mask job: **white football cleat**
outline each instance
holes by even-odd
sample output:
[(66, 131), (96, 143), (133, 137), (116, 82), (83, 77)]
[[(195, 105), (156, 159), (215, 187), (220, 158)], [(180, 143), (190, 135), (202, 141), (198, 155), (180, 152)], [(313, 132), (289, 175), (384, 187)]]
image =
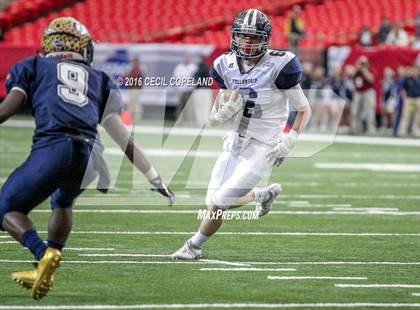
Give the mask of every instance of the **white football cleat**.
[(202, 249), (194, 248), (190, 240), (187, 240), (183, 246), (177, 251), (170, 256), (174, 259), (190, 260), (197, 259), (198, 259), (202, 257), (201, 250)]
[(279, 194), (282, 190), (281, 184), (275, 183), (266, 187), (266, 193), (264, 199), (262, 203), (257, 203), (256, 206), (256, 212), (258, 213), (258, 217), (261, 217), (265, 215), (272, 210), (272, 205), (275, 199)]

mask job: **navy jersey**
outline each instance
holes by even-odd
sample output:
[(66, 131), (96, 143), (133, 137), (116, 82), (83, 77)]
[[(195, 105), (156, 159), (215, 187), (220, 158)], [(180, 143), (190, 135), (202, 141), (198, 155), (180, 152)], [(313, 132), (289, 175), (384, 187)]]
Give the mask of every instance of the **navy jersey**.
[(123, 103), (118, 91), (108, 76), (104, 73), (79, 62), (37, 56), (27, 58), (16, 64), (10, 71), (6, 84), (7, 93), (14, 89), (26, 94), (26, 105), (30, 106), (35, 119), (36, 127), (33, 139), (34, 147), (39, 147), (50, 143), (67, 135), (82, 135), (95, 139), (97, 132), (97, 124), (108, 115), (114, 113), (119, 114), (123, 108)]

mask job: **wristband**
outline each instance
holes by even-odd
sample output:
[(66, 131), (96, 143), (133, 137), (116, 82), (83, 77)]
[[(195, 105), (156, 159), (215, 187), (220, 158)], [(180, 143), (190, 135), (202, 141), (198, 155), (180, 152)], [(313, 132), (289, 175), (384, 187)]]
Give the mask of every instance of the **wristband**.
[(145, 173), (144, 174), (146, 178), (150, 181), (151, 181), (159, 177), (159, 175), (153, 166), (150, 166), (150, 169)]

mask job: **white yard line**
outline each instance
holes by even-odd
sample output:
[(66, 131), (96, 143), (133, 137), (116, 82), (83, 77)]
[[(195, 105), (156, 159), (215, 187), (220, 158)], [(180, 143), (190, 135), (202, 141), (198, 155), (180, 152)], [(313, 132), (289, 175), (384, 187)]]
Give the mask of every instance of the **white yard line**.
[(420, 195), (371, 195), (337, 194), (338, 195), (332, 194), (286, 194), (280, 196), (283, 198), (289, 198), (312, 199), (324, 199), (331, 198), (352, 199), (387, 199), (410, 200), (420, 200)]
[(288, 207), (307, 208), (350, 208), (353, 206), (350, 204), (312, 204), (308, 202), (303, 203), (293, 202), (288, 202), (290, 203), (286, 203)]
[(112, 248), (83, 248), (85, 247), (80, 248), (68, 247), (63, 248), (67, 251), (67, 250), (80, 251), (113, 251), (116, 249)]
[(420, 265), (420, 262), (392, 262), (386, 261), (378, 262), (370, 261), (366, 262), (348, 261), (326, 261), (324, 262), (244, 262), (245, 264), (254, 265), (379, 265), (402, 266), (409, 265), (407, 266), (414, 265)]
[[(205, 264), (216, 265), (227, 265), (242, 266), (265, 265), (379, 265), (402, 266), (407, 266), (420, 265), (420, 262), (397, 262), (379, 261), (359, 262), (351, 261), (347, 262), (343, 261), (336, 261), (314, 262), (230, 262), (215, 260), (203, 259), (198, 260), (190, 261), (129, 261), (119, 260), (113, 261), (109, 260), (101, 261), (72, 260), (69, 261), (65, 260), (64, 262), (71, 264), (125, 264), (123, 263), (132, 264), (198, 264), (207, 265)], [(32, 263), (35, 261), (27, 260), (10, 260), (0, 259), (0, 263)]]
[(272, 280), (366, 280), (369, 278), (365, 277), (344, 277), (324, 276), (268, 276), (267, 279)]
[(15, 241), (0, 241), (0, 244), (19, 244), (19, 242)]
[[(183, 261), (178, 260), (174, 261), (150, 261), (118, 260), (65, 260), (61, 263), (70, 264), (107, 264), (116, 265), (133, 264), (156, 265), (188, 264), (197, 265), (220, 265), (243, 266), (249, 266), (248, 264), (237, 262), (239, 263), (233, 262), (227, 262), (216, 260), (205, 260)], [(32, 263), (35, 261), (27, 260), (14, 260), (0, 259), (0, 263)]]
[[(371, 233), (367, 232), (357, 233), (329, 232), (223, 232), (225, 231), (216, 233), (219, 235), (226, 235), (230, 236), (233, 235), (256, 236), (329, 236), (335, 237), (333, 236), (366, 237), (419, 237), (420, 233)], [(72, 234), (101, 235), (191, 235), (196, 232), (164, 231), (73, 231)], [(39, 231), (39, 233), (48, 233), (45, 231)]]
[(296, 271), (296, 269), (292, 268), (201, 268), (198, 270), (203, 271)]
[(250, 264), (248, 264), (240, 262), (235, 262), (219, 260), (211, 259), (200, 259), (200, 261), (209, 263), (210, 264), (219, 264), (223, 265), (238, 266), (250, 266)]
[[(420, 147), (420, 139), (402, 139), (390, 137), (389, 138), (377, 137), (338, 135), (336, 136), (328, 134), (300, 134), (300, 141), (319, 142), (362, 144), (373, 145), (408, 146), (413, 146)], [(201, 131), (201, 129), (184, 127), (165, 128), (158, 126), (134, 126), (133, 130), (135, 133), (156, 134), (162, 135), (164, 134), (186, 136), (190, 136), (194, 137), (198, 135), (209, 137), (223, 137), (227, 132), (226, 130), (218, 129), (205, 129)], [(10, 127), (34, 128), (34, 120), (9, 120), (1, 126)], [(103, 128), (99, 129), (103, 132)]]
[(193, 309), (214, 308), (218, 309), (223, 308), (252, 308), (256, 309), (267, 308), (304, 308), (302, 309), (312, 308), (377, 308), (381, 309), (386, 308), (416, 308), (420, 307), (420, 303), (381, 303), (357, 302), (355, 303), (282, 303), (284, 304), (276, 303), (219, 303), (195, 304), (141, 304), (119, 305), (106, 305), (108, 304), (96, 305), (92, 304), (86, 305), (31, 305), (27, 306), (23, 305), (0, 305), (0, 310), (111, 310), (134, 309)]
[[(346, 188), (350, 187), (355, 188), (376, 187), (385, 188), (417, 188), (419, 184), (415, 183), (414, 184), (406, 183), (382, 183), (374, 182), (370, 183), (342, 182), (328, 183), (330, 182), (282, 182), (282, 185), (289, 187), (291, 186), (295, 187), (303, 187), (301, 186), (310, 187), (342, 187)], [(190, 185), (194, 185), (194, 183), (187, 183)], [(207, 184), (204, 185), (207, 186)], [(179, 182), (175, 183), (176, 184)]]
[(78, 254), (78, 256), (85, 257), (162, 257), (169, 258), (170, 256), (171, 255), (163, 254), (142, 254), (138, 253), (134, 254), (124, 253), (113, 253), (111, 254)]
[(335, 284), (335, 287), (344, 288), (420, 288), (420, 285), (402, 284)]
[(410, 295), (417, 297), (419, 297), (420, 295), (420, 293), (413, 293)]
[[(347, 208), (342, 211), (280, 211), (271, 211), (269, 215), (370, 215), (393, 216), (416, 216), (420, 215), (420, 211), (386, 211), (389, 209), (383, 208), (385, 210), (379, 210), (375, 208), (368, 208), (364, 211), (354, 211), (350, 208)], [(188, 214), (198, 215), (198, 210), (151, 210), (125, 209), (84, 209), (74, 209), (73, 213), (94, 213), (111, 214), (169, 214), (173, 215)], [(32, 211), (34, 213), (51, 213), (51, 211), (46, 209), (41, 209)], [(241, 214), (246, 211), (235, 211)]]
[(314, 164), (315, 168), (326, 169), (336, 169), (343, 170), (341, 169), (358, 170), (363, 170), (393, 172), (420, 173), (420, 165), (416, 164), (407, 164), (385, 163), (341, 163), (323, 162), (319, 162)]
[[(365, 211), (374, 212), (384, 212), (391, 211), (396, 212), (400, 210), (397, 208), (384, 208), (368, 207), (366, 208), (351, 208), (352, 211), (362, 211), (367, 212)], [(349, 210), (348, 208), (336, 207), (332, 209), (335, 211), (345, 211)]]

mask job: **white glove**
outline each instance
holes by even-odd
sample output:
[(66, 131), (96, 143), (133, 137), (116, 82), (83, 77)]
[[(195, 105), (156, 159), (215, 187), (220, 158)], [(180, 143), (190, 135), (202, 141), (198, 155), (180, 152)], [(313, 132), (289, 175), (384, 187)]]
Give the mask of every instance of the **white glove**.
[(292, 129), (288, 133), (284, 135), (282, 141), (276, 146), (266, 154), (266, 156), (267, 160), (275, 166), (279, 166), (283, 161), (285, 158), (291, 151), (298, 137), (298, 133), (294, 130)]
[(214, 117), (215, 120), (221, 123), (225, 122), (230, 119), (243, 108), (243, 99), (241, 95), (237, 92), (233, 91), (228, 101), (224, 103), (224, 96), (223, 92), (220, 96), (219, 101), (219, 108)]

